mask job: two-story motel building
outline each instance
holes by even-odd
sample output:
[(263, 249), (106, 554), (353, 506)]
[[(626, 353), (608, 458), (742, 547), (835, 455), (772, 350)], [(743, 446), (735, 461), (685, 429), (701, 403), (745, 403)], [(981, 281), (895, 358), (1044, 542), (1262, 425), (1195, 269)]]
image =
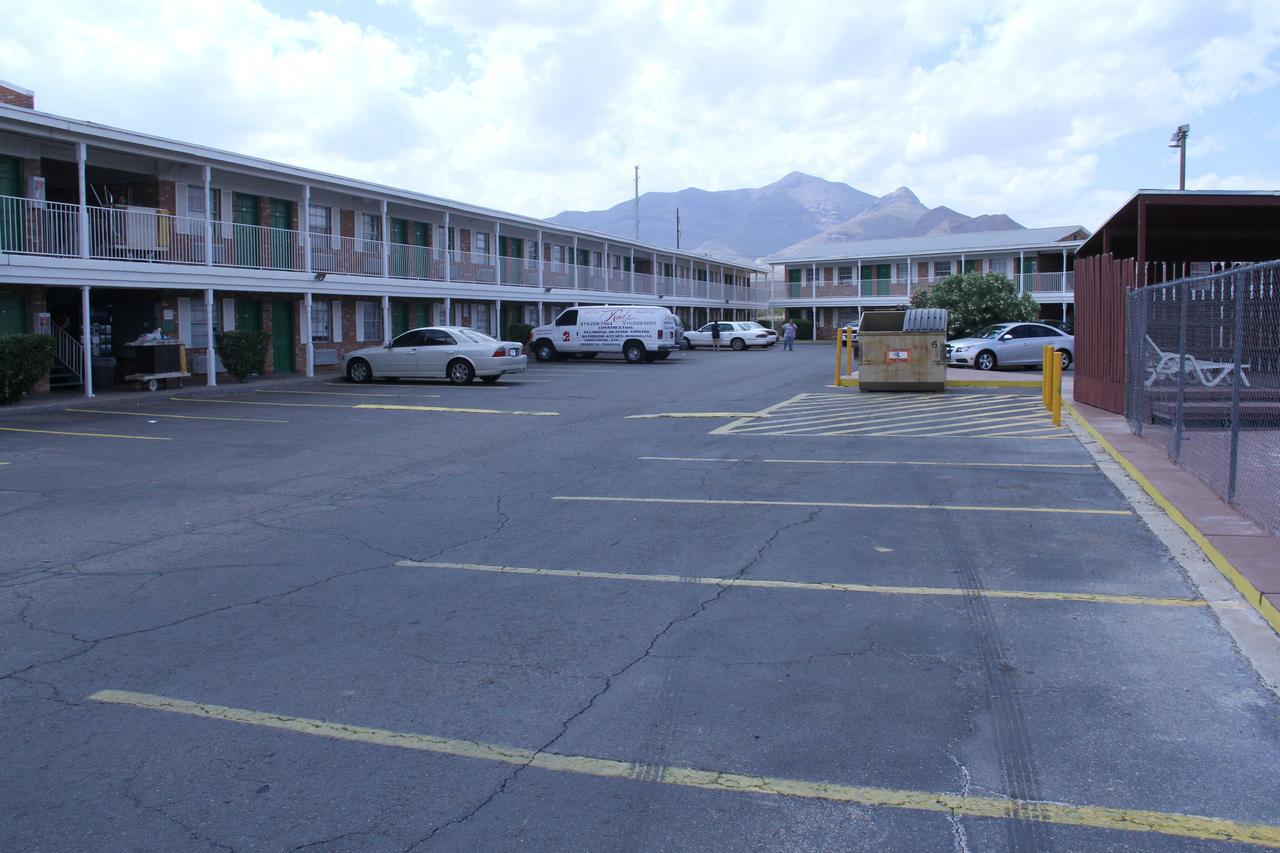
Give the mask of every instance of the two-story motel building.
[(773, 257), (763, 260), (772, 267), (770, 305), (793, 317), (814, 320), (814, 335), (820, 337), (833, 335), (836, 328), (861, 316), (864, 311), (909, 304), (912, 295), (957, 272), (1001, 272), (1040, 303), (1042, 319), (1072, 320), (1074, 289), (1074, 255), (1090, 233), (1079, 225), (1062, 227), (949, 234), (836, 243), (811, 253)]
[(260, 329), (272, 335), (266, 373), (306, 373), (340, 364), (344, 354), (418, 325), (451, 324), (473, 327), (503, 338), (512, 323), (540, 324), (570, 305), (619, 303), (667, 305), (689, 326), (717, 318), (753, 318), (767, 303), (766, 269), (634, 241), (196, 145), (37, 112), (31, 92), (0, 83), (0, 334), (40, 330), (58, 338), (55, 376), (92, 396), (93, 360), (106, 361), (115, 348), (155, 329), (188, 345), (191, 372), (213, 385), (219, 377), (213, 337), (219, 330)]

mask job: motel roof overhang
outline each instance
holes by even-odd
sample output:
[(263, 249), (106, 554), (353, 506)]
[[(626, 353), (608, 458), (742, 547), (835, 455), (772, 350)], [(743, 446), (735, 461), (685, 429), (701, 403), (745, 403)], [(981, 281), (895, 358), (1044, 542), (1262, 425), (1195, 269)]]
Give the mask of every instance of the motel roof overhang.
[(976, 232), (963, 232), (883, 239), (873, 239), (835, 243), (819, 252), (784, 254), (763, 258), (760, 262), (772, 265), (829, 264), (845, 261), (889, 260), (903, 258), (952, 257), (964, 254), (976, 255), (997, 252), (1060, 252), (1064, 249), (1073, 254), (1090, 233), (1081, 226), (1060, 226), (1056, 227)]
[[(1149, 262), (1260, 261), (1280, 258), (1280, 191), (1207, 191), (1139, 190), (1080, 247), (1077, 257), (1090, 257), (1108, 252), (1115, 258), (1141, 258)], [(1139, 229), (1145, 230), (1145, 251), (1139, 251)]]
[(0, 130), (63, 144), (79, 142), (124, 153), (155, 157), (196, 166), (209, 165), (219, 170), (337, 190), (359, 197), (388, 200), (426, 206), (530, 229), (577, 236), (653, 253), (756, 272), (768, 272), (767, 266), (673, 249), (576, 227), (567, 227), (533, 217), (528, 217), (430, 195), (340, 176), (186, 142), (178, 141), (0, 103)]

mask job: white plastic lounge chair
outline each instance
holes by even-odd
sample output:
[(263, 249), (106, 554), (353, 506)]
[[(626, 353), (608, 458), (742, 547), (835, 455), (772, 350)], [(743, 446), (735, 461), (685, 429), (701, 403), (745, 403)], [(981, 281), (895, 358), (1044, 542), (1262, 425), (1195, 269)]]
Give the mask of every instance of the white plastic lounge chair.
[[(1194, 379), (1205, 387), (1215, 387), (1229, 377), (1236, 369), (1234, 362), (1221, 362), (1202, 360), (1188, 354), (1183, 356), (1161, 350), (1150, 337), (1146, 336), (1146, 344), (1150, 351), (1148, 359), (1148, 374), (1144, 386), (1149, 387), (1162, 378), (1176, 379), (1180, 370), (1185, 371), (1188, 377)], [(1240, 378), (1243, 386), (1251, 387), (1245, 372), (1249, 367), (1249, 363), (1240, 364)]]

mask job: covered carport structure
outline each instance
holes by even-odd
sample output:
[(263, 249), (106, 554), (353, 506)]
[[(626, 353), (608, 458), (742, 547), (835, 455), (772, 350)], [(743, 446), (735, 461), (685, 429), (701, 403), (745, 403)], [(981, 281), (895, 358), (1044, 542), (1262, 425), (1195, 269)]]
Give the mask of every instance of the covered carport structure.
[(1280, 191), (1183, 191), (1139, 190), (1082, 245), (1076, 254), (1076, 367), (1074, 400), (1116, 413), (1125, 412), (1125, 362), (1126, 293), (1132, 289), (1171, 280), (1204, 270), (1205, 263), (1216, 269), (1238, 262), (1256, 262), (1280, 258)]

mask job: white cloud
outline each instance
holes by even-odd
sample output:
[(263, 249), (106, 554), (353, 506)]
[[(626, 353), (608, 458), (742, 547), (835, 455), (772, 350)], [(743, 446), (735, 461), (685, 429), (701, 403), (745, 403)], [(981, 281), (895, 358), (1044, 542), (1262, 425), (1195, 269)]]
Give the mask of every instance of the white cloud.
[[(1271, 1), (1227, 0), (1209, 7), (1194, 0), (1059, 3), (983, 2), (826, 3), (815, 0), (599, 0), (381, 3), (380, 15), (398, 15), (403, 26), (380, 29), (356, 20), (362, 7), (290, 17), (250, 0), (203, 3), (81, 3), (21, 4), (8, 11), (0, 38), (1, 76), (35, 90), (42, 109), (236, 150), (524, 213), (547, 216), (563, 208), (607, 207), (627, 197), (632, 165), (642, 165), (642, 189), (731, 188), (767, 183), (796, 168), (880, 194), (907, 184), (928, 204), (946, 204), (965, 213), (1006, 212), (1031, 225), (1078, 223), (1093, 227), (1139, 184), (1100, 186), (1105, 164), (1134, 136), (1186, 121), (1233, 99), (1245, 99), (1279, 86), (1280, 17)], [(1239, 163), (1218, 171), (1263, 177), (1266, 170)], [(1206, 144), (1196, 155), (1207, 159), (1229, 153)]]

